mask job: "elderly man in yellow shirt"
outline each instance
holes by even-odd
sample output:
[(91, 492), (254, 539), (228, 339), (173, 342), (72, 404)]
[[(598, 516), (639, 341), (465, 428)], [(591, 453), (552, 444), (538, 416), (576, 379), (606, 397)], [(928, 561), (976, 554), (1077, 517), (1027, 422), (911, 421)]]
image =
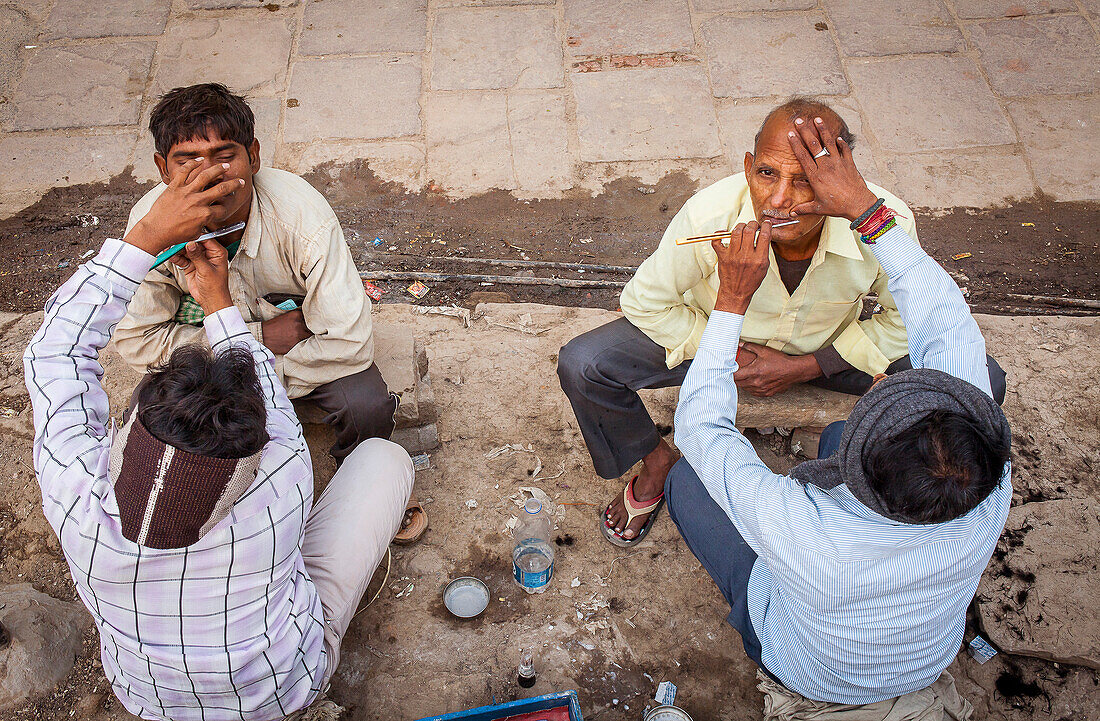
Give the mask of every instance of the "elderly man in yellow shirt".
[[(744, 170), (697, 192), (674, 217), (655, 252), (639, 268), (620, 296), (624, 317), (575, 338), (561, 349), (557, 368), (562, 387), (571, 402), (598, 475), (609, 479), (621, 477), (642, 459), (642, 468), (605, 509), (600, 526), (607, 539), (620, 547), (634, 545), (644, 538), (663, 503), (664, 479), (679, 455), (661, 436), (636, 391), (681, 384), (718, 295), (717, 258), (709, 242), (678, 244), (678, 240), (729, 229), (752, 220), (796, 223), (773, 228), (769, 271), (745, 314), (736, 384), (756, 396), (771, 396), (801, 382), (852, 394), (865, 393), (876, 375), (910, 368), (905, 325), (887, 288), (888, 277), (845, 219), (813, 214), (814, 193), (786, 138), (797, 117), (819, 117), (850, 145), (855, 141), (842, 118), (826, 105), (808, 98), (794, 98), (770, 112), (756, 137), (754, 151), (745, 153)], [(881, 188), (867, 184), (898, 215), (897, 223), (916, 240), (914, 214), (901, 200)], [(990, 357), (989, 370), (995, 397), (1001, 403), (1005, 392), (1005, 374)], [(865, 298), (875, 293), (882, 311), (862, 318)]]

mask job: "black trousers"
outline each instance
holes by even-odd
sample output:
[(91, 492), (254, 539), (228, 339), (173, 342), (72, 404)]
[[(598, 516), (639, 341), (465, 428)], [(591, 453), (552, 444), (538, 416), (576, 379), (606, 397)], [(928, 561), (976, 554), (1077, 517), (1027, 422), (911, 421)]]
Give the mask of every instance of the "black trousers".
[[(559, 352), (557, 371), (562, 387), (572, 406), (596, 471), (604, 479), (618, 478), (657, 447), (661, 436), (637, 392), (643, 388), (660, 388), (681, 385), (690, 365), (689, 360), (670, 370), (665, 363), (665, 350), (625, 318), (620, 318), (571, 339)], [(873, 379), (866, 373), (854, 369), (810, 382), (815, 386), (860, 396), (869, 389)], [(992, 357), (987, 359), (993, 394), (998, 403), (1003, 402), (1006, 384), (1004, 371)], [(888, 374), (913, 368), (907, 356), (892, 363), (887, 370)]]
[(325, 413), (324, 422), (333, 427), (336, 439), (329, 453), (340, 463), (361, 441), (375, 437), (388, 439), (394, 430), (398, 396), (390, 391), (376, 366), (372, 366), (366, 370), (326, 383), (300, 399), (313, 402)]

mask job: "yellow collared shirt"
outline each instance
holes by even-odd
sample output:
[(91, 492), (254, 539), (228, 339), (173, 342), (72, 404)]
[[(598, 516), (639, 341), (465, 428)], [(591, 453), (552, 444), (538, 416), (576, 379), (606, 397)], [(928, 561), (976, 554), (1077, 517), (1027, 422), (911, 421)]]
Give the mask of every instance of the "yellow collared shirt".
[[(824, 222), (820, 242), (807, 271), (793, 295), (786, 291), (771, 249), (769, 270), (747, 309), (741, 338), (793, 355), (806, 355), (831, 345), (851, 366), (873, 375), (884, 371), (889, 363), (909, 353), (904, 325), (887, 285), (888, 278), (866, 245), (861, 243), (845, 218), (827, 217)], [(694, 356), (708, 318), (714, 308), (718, 289), (717, 256), (707, 242), (676, 246), (677, 239), (725, 230), (756, 219), (744, 172), (723, 179), (693, 195), (671, 221), (656, 251), (644, 261), (622, 292), (621, 306), (627, 318), (666, 350), (666, 362), (669, 369)], [(896, 222), (916, 240), (914, 214), (898, 197), (870, 183), (868, 187), (899, 215)], [(859, 318), (865, 295), (876, 293), (884, 311), (860, 322)]]

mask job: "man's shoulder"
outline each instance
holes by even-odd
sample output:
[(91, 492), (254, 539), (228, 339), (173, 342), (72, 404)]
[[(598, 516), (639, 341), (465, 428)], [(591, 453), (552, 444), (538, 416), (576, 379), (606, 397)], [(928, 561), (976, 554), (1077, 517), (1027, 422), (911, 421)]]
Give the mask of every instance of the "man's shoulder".
[(253, 182), (261, 207), (269, 212), (282, 223), (298, 231), (310, 232), (311, 227), (329, 226), (336, 221), (335, 213), (323, 195), (304, 179), (297, 175), (283, 170), (263, 166), (254, 176)]

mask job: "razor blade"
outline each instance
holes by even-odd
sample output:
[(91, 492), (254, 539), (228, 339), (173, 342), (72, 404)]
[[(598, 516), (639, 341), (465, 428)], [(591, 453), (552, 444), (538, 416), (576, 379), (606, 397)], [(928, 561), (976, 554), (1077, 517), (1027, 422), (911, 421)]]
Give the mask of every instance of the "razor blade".
[(190, 242), (199, 242), (213, 239), (236, 232), (245, 228), (247, 222), (243, 221), (230, 226), (203, 234), (199, 236), (192, 241), (188, 241), (176, 244), (170, 247), (156, 256), (152, 269), (159, 266), (182, 250)]

